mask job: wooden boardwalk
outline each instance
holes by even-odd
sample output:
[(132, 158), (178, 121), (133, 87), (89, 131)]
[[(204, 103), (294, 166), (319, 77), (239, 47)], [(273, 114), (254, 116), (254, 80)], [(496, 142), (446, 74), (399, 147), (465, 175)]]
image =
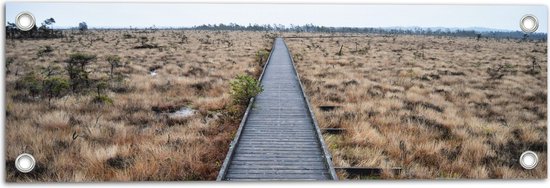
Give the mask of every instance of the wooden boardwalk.
[(264, 91), (253, 99), (251, 101), (218, 176), (218, 180), (322, 180), (333, 180), (337, 179), (330, 156), (323, 141), (306, 96), (305, 96), (287, 47), (282, 38), (276, 38), (268, 62), (260, 78)]

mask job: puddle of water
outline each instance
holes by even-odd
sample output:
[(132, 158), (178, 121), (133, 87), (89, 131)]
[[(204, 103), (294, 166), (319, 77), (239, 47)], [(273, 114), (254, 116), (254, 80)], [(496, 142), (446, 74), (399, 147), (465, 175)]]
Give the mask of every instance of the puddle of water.
[(319, 106), (319, 109), (322, 111), (328, 112), (329, 111), (333, 111), (333, 110), (341, 108), (341, 106), (323, 105), (325, 106)]
[(192, 109), (187, 107), (182, 107), (181, 109), (172, 113), (170, 113), (171, 118), (172, 117), (176, 117), (180, 118), (192, 116), (195, 112), (196, 111)]

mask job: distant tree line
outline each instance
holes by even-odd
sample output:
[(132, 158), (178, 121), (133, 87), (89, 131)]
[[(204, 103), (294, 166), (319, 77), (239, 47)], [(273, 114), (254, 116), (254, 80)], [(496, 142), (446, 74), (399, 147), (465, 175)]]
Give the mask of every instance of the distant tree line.
[(9, 39), (33, 38), (39, 39), (40, 37), (41, 39), (48, 38), (58, 38), (63, 37), (63, 33), (59, 30), (54, 30), (51, 26), (55, 23), (55, 19), (54, 18), (51, 18), (47, 19), (42, 22), (40, 27), (37, 27), (35, 24), (34, 27), (27, 31), (23, 31), (17, 28), (17, 27), (15, 23), (8, 22), (6, 28), (6, 38)]
[(488, 31), (482, 32), (471, 30), (456, 29), (458, 30), (444, 29), (416, 28), (412, 29), (393, 29), (383, 28), (361, 27), (332, 27), (318, 26), (311, 24), (301, 25), (292, 25), (289, 27), (279, 24), (273, 24), (259, 25), (257, 24), (245, 26), (232, 23), (230, 24), (213, 24), (195, 26), (190, 29), (197, 30), (227, 30), (250, 31), (300, 32), (305, 32), (312, 33), (310, 32), (333, 33), (361, 33), (384, 34), (395, 34), (418, 35), (443, 36), (473, 37), (478, 39), (482, 37), (495, 38), (522, 39), (542, 40), (546, 41), (547, 38), (546, 33), (535, 33), (527, 35), (519, 31)]
[[(228, 24), (205, 24), (188, 28), (162, 28), (165, 29), (202, 30), (218, 30), (241, 31), (254, 31), (277, 32), (287, 32), (326, 33), (349, 33), (366, 34), (403, 35), (418, 35), (441, 36), (473, 37), (478, 39), (483, 38), (500, 38), (511, 39), (534, 40), (539, 40), (546, 41), (547, 37), (546, 33), (536, 33), (528, 34), (518, 31), (478, 31), (462, 29), (451, 29), (409, 28), (405, 29), (364, 27), (333, 27), (319, 26), (311, 24), (301, 25), (291, 25), (288, 27), (281, 24), (267, 24), (263, 25), (255, 24), (250, 24), (246, 26), (232, 23)], [(16, 28), (16, 24), (8, 22), (6, 29), (6, 36), (8, 39), (23, 38), (56, 38), (63, 37), (62, 29), (55, 30), (50, 27), (55, 21), (52, 17), (44, 21), (41, 27), (35, 27), (28, 31), (22, 31)], [(78, 30), (82, 32), (89, 30), (86, 22), (80, 22), (77, 27), (70, 28), (70, 30)], [(144, 29), (154, 31), (159, 30), (159, 28), (153, 27)], [(129, 28), (137, 30), (139, 28)]]

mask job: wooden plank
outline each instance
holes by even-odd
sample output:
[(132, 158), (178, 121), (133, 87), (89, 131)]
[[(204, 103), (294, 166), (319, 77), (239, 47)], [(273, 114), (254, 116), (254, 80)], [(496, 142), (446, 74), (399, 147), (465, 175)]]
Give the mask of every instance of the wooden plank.
[(231, 169), (230, 168), (229, 173), (234, 174), (284, 174), (314, 174), (323, 175), (327, 174), (327, 173), (326, 169), (322, 169), (272, 169)]
[(236, 154), (235, 157), (244, 158), (250, 157), (267, 158), (284, 158), (301, 159), (299, 160), (306, 159), (310, 159), (312, 160), (321, 159), (320, 155), (316, 154), (288, 154), (284, 153), (262, 154), (256, 154), (244, 153), (240, 152)]
[(247, 137), (242, 140), (245, 140), (255, 142), (270, 142), (270, 143), (274, 142), (278, 142), (283, 144), (287, 143), (302, 142), (309, 142), (316, 143), (314, 139), (302, 138), (263, 138), (259, 137), (257, 138), (251, 137)]
[(328, 175), (328, 173), (326, 174), (228, 174), (227, 177), (229, 179), (265, 179), (274, 180), (278, 179), (293, 180), (301, 179), (310, 180), (326, 180)]
[[(271, 136), (270, 135), (269, 140), (306, 140), (315, 142), (315, 137), (314, 137), (307, 135), (299, 135), (293, 134), (295, 135), (285, 135)], [(247, 134), (247, 139), (251, 140), (262, 141), (267, 141), (266, 136), (260, 135), (253, 135)], [(251, 136), (248, 136), (249, 135)]]
[(326, 167), (322, 166), (322, 161), (316, 161), (296, 162), (290, 162), (292, 161), (284, 162), (264, 161), (232, 161), (232, 169), (233, 167), (237, 168), (249, 166), (275, 166), (277, 165), (290, 167), (295, 168), (309, 168), (313, 167), (324, 168)]
[[(266, 136), (275, 137), (288, 137), (292, 138), (301, 137), (307, 137), (309, 138), (313, 136), (311, 134), (303, 133), (295, 133), (289, 132), (291, 133), (274, 133), (270, 134), (266, 133), (258, 133), (254, 134), (246, 133), (241, 135), (244, 135), (254, 137), (268, 137)], [(315, 138), (314, 135), (313, 138)]]
[(263, 122), (270, 123), (279, 123), (283, 124), (285, 123), (302, 124), (306, 124), (311, 123), (311, 121), (306, 119), (295, 120), (293, 121), (285, 119), (277, 120), (270, 120), (262, 119), (254, 120), (250, 119), (252, 120), (248, 120), (248, 122), (253, 123), (259, 123)]
[(239, 147), (238, 150), (240, 151), (247, 152), (251, 151), (262, 152), (272, 152), (276, 151), (283, 152), (320, 152), (320, 149), (316, 148), (309, 149), (303, 148), (298, 149), (282, 147), (280, 148), (253, 148)]
[(322, 162), (316, 162), (318, 163), (313, 163), (309, 165), (299, 166), (295, 165), (295, 163), (290, 163), (287, 165), (283, 165), (272, 163), (260, 163), (252, 165), (236, 165), (231, 168), (231, 170), (237, 169), (246, 170), (263, 170), (267, 169), (278, 170), (324, 170), (325, 173), (327, 169), (323, 167)]
[(276, 149), (288, 148), (293, 149), (305, 149), (303, 150), (310, 149), (319, 149), (318, 147), (308, 146), (290, 146), (274, 145), (263, 145), (259, 146), (249, 145), (239, 145), (240, 147), (238, 148), (255, 149), (267, 149), (271, 148)]
[(294, 156), (299, 156), (303, 157), (310, 156), (310, 157), (319, 156), (322, 154), (320, 151), (312, 152), (286, 152), (282, 151), (268, 152), (254, 152), (238, 150), (239, 152), (239, 156), (243, 156), (247, 155), (254, 156), (262, 156), (266, 157), (277, 156), (283, 156), (287, 157)]
[(242, 161), (275, 161), (286, 162), (284, 161), (293, 162), (306, 162), (323, 161), (323, 158), (317, 157), (313, 158), (295, 157), (260, 157), (242, 156), (234, 156), (233, 160)]
[(268, 140), (261, 140), (245, 139), (240, 143), (244, 146), (252, 146), (257, 145), (258, 147), (267, 146), (273, 146), (278, 147), (278, 146), (291, 148), (300, 147), (306, 147), (319, 148), (315, 146), (316, 142), (313, 140), (291, 141), (277, 141), (273, 138), (272, 141)]

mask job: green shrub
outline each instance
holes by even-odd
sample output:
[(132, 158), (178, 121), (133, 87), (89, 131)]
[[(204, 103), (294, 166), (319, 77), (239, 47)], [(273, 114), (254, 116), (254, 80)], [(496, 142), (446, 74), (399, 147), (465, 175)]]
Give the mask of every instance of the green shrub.
[(71, 54), (68, 60), (68, 63), (73, 64), (75, 64), (81, 66), (86, 66), (88, 63), (96, 58), (96, 56), (91, 54), (77, 53), (73, 53), (75, 54)]
[(48, 97), (48, 103), (50, 103), (52, 98), (57, 97), (61, 97), (68, 92), (68, 90), (70, 85), (68, 80), (58, 76), (53, 76), (55, 77), (50, 77), (45, 80), (44, 81), (44, 86), (43, 84), (44, 92)]
[(263, 66), (264, 64), (267, 60), (269, 56), (270, 52), (266, 50), (262, 50), (264, 49), (257, 51), (256, 54), (256, 59), (259, 65), (259, 66)]
[(242, 105), (229, 105), (225, 107), (224, 112), (225, 112), (223, 116), (222, 115), (223, 121), (224, 122), (228, 122), (239, 123), (242, 117), (245, 110), (245, 107)]
[(230, 93), (232, 97), (235, 104), (246, 104), (250, 98), (255, 96), (262, 92), (263, 90), (262, 86), (261, 86), (257, 80), (252, 77), (248, 75), (238, 75), (237, 77), (230, 82), (231, 89)]
[(44, 91), (49, 95), (53, 97), (59, 97), (63, 95), (69, 88), (69, 82), (68, 80), (58, 76), (54, 76), (54, 77), (47, 78), (44, 82)]
[(40, 57), (44, 56), (45, 55), (49, 54), (53, 52), (53, 48), (51, 46), (47, 45), (45, 46), (40, 47), (37, 53), (37, 56)]
[(34, 72), (29, 72), (16, 82), (15, 88), (19, 90), (25, 90), (29, 96), (34, 97), (41, 96), (48, 97), (48, 102), (50, 102), (52, 98), (61, 97), (68, 93), (68, 90), (70, 85), (68, 80), (63, 78), (60, 76), (48, 76), (44, 78)]
[(96, 96), (92, 99), (92, 103), (99, 104), (113, 104), (113, 100), (112, 99), (105, 95), (99, 95), (97, 96)]
[(29, 72), (16, 82), (16, 84), (15, 88), (19, 90), (26, 90), (29, 95), (34, 97), (39, 95), (41, 93), (42, 89), (42, 78), (34, 72)]

